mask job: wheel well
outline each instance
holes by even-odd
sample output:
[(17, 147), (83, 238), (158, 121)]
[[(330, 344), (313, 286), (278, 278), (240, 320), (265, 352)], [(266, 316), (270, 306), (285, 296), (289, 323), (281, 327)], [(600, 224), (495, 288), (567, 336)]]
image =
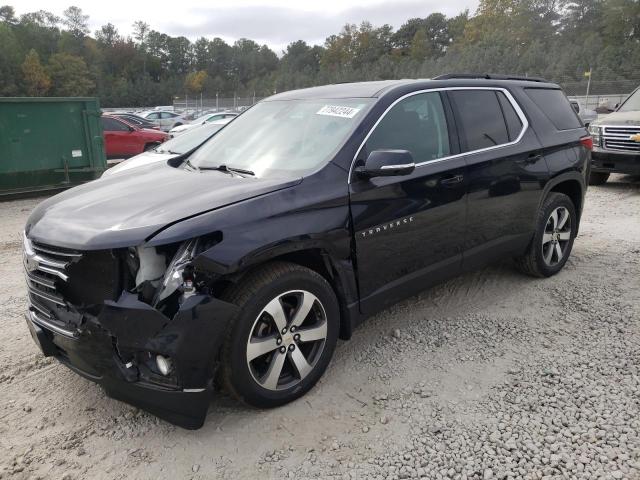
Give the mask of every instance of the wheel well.
[(553, 192), (563, 193), (569, 197), (574, 205), (578, 218), (580, 218), (582, 205), (582, 190), (581, 186), (579, 182), (575, 180), (567, 180), (561, 182), (558, 184), (553, 186), (550, 191)]
[(271, 260), (286, 261), (300, 265), (310, 269), (321, 275), (331, 286), (335, 294), (339, 304), (341, 314), (339, 335), (341, 339), (346, 339), (350, 338), (351, 332), (351, 326), (349, 323), (349, 315), (346, 306), (346, 302), (342, 286), (338, 277), (335, 273), (325, 253), (322, 249), (307, 249), (288, 253), (274, 258)]

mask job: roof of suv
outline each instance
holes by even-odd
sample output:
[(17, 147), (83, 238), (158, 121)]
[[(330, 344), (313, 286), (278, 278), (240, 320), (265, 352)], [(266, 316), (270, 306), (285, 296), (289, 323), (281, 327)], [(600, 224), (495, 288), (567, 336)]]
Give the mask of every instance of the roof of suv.
[(532, 87), (561, 88), (554, 83), (543, 82), (538, 79), (526, 80), (466, 78), (449, 78), (445, 79), (407, 79), (333, 84), (329, 85), (289, 91), (271, 96), (267, 100), (284, 100), (322, 98), (365, 98), (378, 97), (398, 87), (404, 87), (415, 84), (417, 88), (434, 88), (482, 86), (509, 86)]

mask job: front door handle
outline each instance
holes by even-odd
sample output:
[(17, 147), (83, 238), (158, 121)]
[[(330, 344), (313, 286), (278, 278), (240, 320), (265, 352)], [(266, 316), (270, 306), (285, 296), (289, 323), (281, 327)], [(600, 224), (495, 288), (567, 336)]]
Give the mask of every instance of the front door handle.
[(463, 175), (459, 174), (458, 175), (454, 175), (443, 178), (440, 181), (441, 185), (449, 187), (449, 186), (453, 186), (462, 182), (464, 178)]

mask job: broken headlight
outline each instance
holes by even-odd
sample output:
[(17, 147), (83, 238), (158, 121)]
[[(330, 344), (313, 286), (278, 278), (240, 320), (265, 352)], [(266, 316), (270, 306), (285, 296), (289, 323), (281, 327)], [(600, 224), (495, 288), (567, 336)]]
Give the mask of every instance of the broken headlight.
[(154, 306), (177, 291), (181, 291), (184, 297), (195, 293), (194, 281), (195, 282), (193, 266), (191, 264), (196, 250), (198, 246), (199, 239), (196, 238), (183, 242), (178, 249), (175, 254), (165, 273), (161, 283), (157, 290), (153, 303)]

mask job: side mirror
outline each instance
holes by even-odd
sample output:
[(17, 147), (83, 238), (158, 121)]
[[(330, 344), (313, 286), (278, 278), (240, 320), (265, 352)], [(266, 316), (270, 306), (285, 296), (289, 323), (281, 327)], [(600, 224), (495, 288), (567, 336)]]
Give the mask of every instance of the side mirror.
[(131, 126), (128, 127), (129, 131), (130, 132), (134, 132), (135, 130), (135, 128)]
[(580, 107), (578, 102), (573, 101), (572, 100), (571, 105), (576, 114), (579, 114), (580, 112)]
[(415, 168), (415, 164), (411, 152), (404, 150), (376, 150), (371, 152), (366, 160), (364, 165), (356, 167), (355, 171), (360, 177), (369, 178), (381, 176), (399, 176), (411, 174)]

